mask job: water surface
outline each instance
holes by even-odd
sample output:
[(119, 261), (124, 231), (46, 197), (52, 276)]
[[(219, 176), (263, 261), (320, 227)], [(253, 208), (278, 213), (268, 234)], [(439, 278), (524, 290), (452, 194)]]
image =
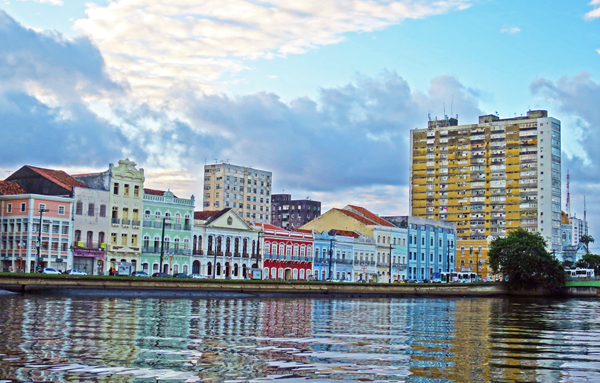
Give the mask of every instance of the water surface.
[(323, 381), (368, 382), (404, 381), (413, 382), (513, 382), (600, 382), (600, 343), (599, 300), (522, 300), (503, 298), (434, 299), (430, 298), (370, 299), (143, 299), (0, 296), (0, 382), (202, 382), (252, 381), (315, 382)]

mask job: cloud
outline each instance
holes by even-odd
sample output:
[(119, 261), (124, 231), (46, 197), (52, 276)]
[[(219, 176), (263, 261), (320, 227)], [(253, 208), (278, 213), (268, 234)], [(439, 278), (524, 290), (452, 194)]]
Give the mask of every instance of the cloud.
[(516, 34), (520, 32), (521, 30), (521, 29), (517, 27), (512, 27), (508, 26), (501, 29), (501, 33)]
[(584, 19), (588, 21), (598, 18), (600, 18), (600, 0), (593, 0), (588, 4), (596, 7), (592, 10), (585, 14)]
[(223, 78), (224, 73), (235, 74), (248, 68), (247, 60), (304, 53), (308, 50), (340, 42), (345, 33), (380, 29), (407, 19), (417, 19), (468, 8), (472, 0), (420, 0), (414, 1), (404, 0), (379, 2), (368, 0), (307, 0), (299, 1), (277, 0), (225, 0), (210, 2), (191, 2), (187, 0), (172, 0), (167, 3), (156, 0), (114, 0), (106, 6), (88, 5), (87, 17), (76, 22), (75, 27), (91, 38), (101, 49), (113, 75), (130, 83), (138, 97), (147, 99), (164, 96), (164, 91), (179, 82), (213, 93), (227, 82)]
[(600, 137), (597, 133), (597, 128), (600, 124), (600, 111), (597, 106), (600, 102), (600, 83), (593, 80), (590, 73), (584, 71), (572, 76), (563, 76), (556, 82), (545, 79), (536, 79), (530, 86), (532, 93), (543, 96), (547, 104), (555, 106), (564, 116), (562, 123), (563, 154), (562, 161), (563, 183), (565, 179), (567, 170), (569, 170), (571, 175), (572, 211), (579, 211), (581, 217), (583, 195), (587, 195), (588, 209), (588, 216), (593, 221), (592, 228), (600, 226), (600, 201), (597, 191), (600, 186), (600, 171), (598, 167), (600, 160)]
[(67, 39), (56, 33), (40, 32), (23, 27), (4, 12), (0, 11), (0, 95), (0, 135), (3, 139), (0, 149), (0, 162), (9, 165), (25, 162), (47, 164), (73, 164), (83, 162), (93, 164), (107, 161), (119, 155), (124, 144), (123, 136), (114, 126), (103, 120), (89, 110), (83, 98), (107, 93), (120, 94), (123, 88), (109, 79), (104, 71), (104, 63), (100, 53), (87, 38)]
[(41, 3), (45, 3), (53, 5), (60, 6), (64, 5), (62, 0), (17, 0), (22, 2), (27, 1), (31, 1)]
[(112, 93), (122, 91), (123, 87), (110, 79), (106, 73), (104, 61), (101, 54), (86, 36), (73, 39), (67, 39), (57, 32), (36, 31), (25, 27), (18, 23), (5, 12), (0, 10), (0, 76), (0, 89), (36, 91), (53, 99), (77, 99), (82, 96), (97, 96), (108, 92)]

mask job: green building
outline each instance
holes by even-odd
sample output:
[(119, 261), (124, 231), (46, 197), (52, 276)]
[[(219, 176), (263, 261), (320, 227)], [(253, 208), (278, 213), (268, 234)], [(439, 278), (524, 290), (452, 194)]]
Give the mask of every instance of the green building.
[[(141, 259), (142, 270), (150, 274), (161, 271), (169, 274), (184, 273), (191, 273), (192, 237), (194, 206), (194, 195), (189, 199), (178, 198), (170, 191), (163, 191), (144, 188), (143, 203), (142, 250)], [(159, 266), (162, 246), (163, 253), (162, 270)]]

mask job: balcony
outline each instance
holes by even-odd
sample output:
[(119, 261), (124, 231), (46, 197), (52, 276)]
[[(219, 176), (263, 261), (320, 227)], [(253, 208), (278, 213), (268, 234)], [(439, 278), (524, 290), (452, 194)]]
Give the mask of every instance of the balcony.
[[(73, 249), (93, 249), (97, 250), (100, 249), (105, 249), (106, 247), (106, 243), (102, 242), (86, 241), (74, 241), (72, 245)], [(103, 247), (104, 244), (104, 248)]]
[(132, 220), (131, 223), (132, 226), (136, 226), (139, 227), (140, 225), (140, 221), (136, 220)]
[(191, 225), (187, 224), (184, 225), (184, 230), (186, 231), (190, 231), (191, 229)]
[(179, 223), (174, 223), (172, 229), (175, 230), (180, 230), (182, 229), (182, 225)]
[(153, 225), (151, 221), (143, 221), (143, 227), (145, 227), (149, 228), (153, 227)]
[(120, 224), (120, 222), (121, 220), (116, 218), (112, 218), (111, 221), (111, 223), (116, 225)]
[(131, 223), (131, 221), (127, 219), (123, 219), (121, 222), (122, 226), (129, 226)]
[(194, 250), (193, 253), (193, 255), (204, 255), (204, 251), (202, 250)]

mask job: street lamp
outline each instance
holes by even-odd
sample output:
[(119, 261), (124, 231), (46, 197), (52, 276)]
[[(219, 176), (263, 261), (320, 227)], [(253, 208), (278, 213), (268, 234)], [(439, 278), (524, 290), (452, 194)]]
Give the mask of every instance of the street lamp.
[(332, 278), (332, 264), (333, 252), (334, 240), (336, 239), (332, 239), (330, 240), (329, 259), (329, 278), (328, 278), (331, 282)]
[(389, 283), (392, 283), (392, 261), (393, 257), (392, 256), (393, 246), (390, 241), (390, 243), (389, 266)]
[(171, 217), (166, 216), (162, 218), (162, 230), (161, 243), (160, 262), (160, 267), (159, 272), (163, 272), (163, 268), (164, 248), (164, 243), (165, 231), (166, 221), (171, 219), (169, 218)]
[(36, 271), (39, 266), (41, 250), (41, 237), (43, 225), (43, 213), (48, 212), (50, 210), (40, 207), (39, 210), (40, 215), (40, 219), (38, 231), (37, 253), (36, 262)]
[(21, 273), (23, 270), (22, 261), (23, 263), (23, 248), (27, 246), (26, 242), (21, 242), (23, 241), (19, 242), (18, 246), (20, 249), (20, 256), (19, 269)]

